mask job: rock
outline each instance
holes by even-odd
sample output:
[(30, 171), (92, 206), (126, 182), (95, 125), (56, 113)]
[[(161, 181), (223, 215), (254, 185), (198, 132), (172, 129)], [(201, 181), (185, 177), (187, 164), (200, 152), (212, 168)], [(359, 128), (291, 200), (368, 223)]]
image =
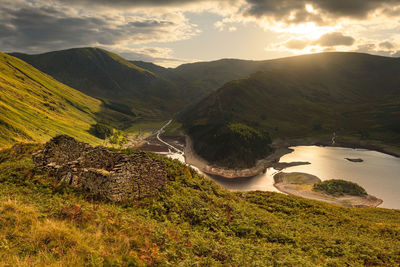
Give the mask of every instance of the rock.
[(92, 147), (88, 144), (78, 141), (71, 137), (64, 135), (58, 135), (45, 144), (44, 149), (33, 154), (33, 160), (36, 169), (42, 170), (64, 182), (69, 184), (74, 187), (83, 188), (108, 200), (115, 202), (127, 202), (147, 196), (152, 196), (157, 194), (164, 185), (167, 179), (166, 168), (165, 163), (159, 160), (151, 158), (142, 152), (136, 152), (129, 156), (122, 153), (114, 152), (110, 151), (103, 147)]
[(363, 159), (359, 158), (344, 158), (347, 160), (351, 162), (363, 162)]

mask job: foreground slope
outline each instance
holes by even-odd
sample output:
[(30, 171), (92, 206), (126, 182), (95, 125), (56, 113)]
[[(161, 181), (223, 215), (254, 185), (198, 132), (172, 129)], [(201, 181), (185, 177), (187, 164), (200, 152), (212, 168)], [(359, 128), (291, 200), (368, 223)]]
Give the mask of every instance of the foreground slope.
[[(400, 59), (352, 53), (325, 53), (274, 60), (275, 67), (263, 72), (254, 73), (248, 78), (229, 82), (182, 115), (182, 120), (186, 129), (194, 140), (194, 148), (200, 155), (213, 162), (218, 161), (223, 165), (228, 164), (218, 159), (230, 156), (229, 165), (241, 164), (240, 157), (249, 145), (226, 142), (216, 142), (219, 136), (234, 123), (262, 132), (266, 132), (274, 139), (310, 139), (310, 142), (329, 142), (334, 132), (338, 135), (337, 141), (347, 137), (348, 141), (369, 140), (377, 140), (396, 146), (400, 146), (400, 76)], [(254, 163), (260, 154), (253, 154), (248, 166)], [(214, 151), (231, 151), (230, 155), (223, 155)]]
[(0, 265), (25, 266), (29, 265), (40, 266), (171, 266), (270, 266), (274, 265), (305, 266), (393, 266), (400, 262), (400, 211), (375, 208), (346, 208), (271, 192), (257, 192), (237, 193), (229, 192), (179, 162), (159, 157), (166, 163), (169, 180), (158, 196), (142, 199), (133, 203), (115, 204), (102, 201), (87, 193), (73, 189), (41, 173), (34, 173), (31, 153), (39, 149), (38, 145), (19, 145), (0, 152)]
[(17, 141), (46, 141), (51, 137), (59, 133), (64, 133), (90, 143), (98, 143), (101, 141), (90, 134), (88, 131), (92, 124), (95, 124), (97, 119), (120, 115), (115, 112), (107, 111), (102, 106), (101, 101), (90, 97), (57, 81), (26, 63), (21, 60), (0, 52), (0, 146), (4, 146), (9, 145)]

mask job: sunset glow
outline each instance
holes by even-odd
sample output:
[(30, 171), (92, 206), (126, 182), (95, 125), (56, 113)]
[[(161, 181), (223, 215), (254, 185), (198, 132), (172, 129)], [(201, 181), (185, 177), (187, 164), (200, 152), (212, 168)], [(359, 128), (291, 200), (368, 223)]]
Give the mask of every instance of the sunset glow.
[(170, 1), (148, 0), (133, 1), (119, 0), (110, 2), (106, 1), (55, 0), (50, 2), (42, 0), (21, 0), (15, 1), (3, 0), (0, 9), (0, 50), (14, 52), (38, 53), (74, 47), (93, 46), (105, 48), (123, 55), (128, 58), (155, 62), (164, 66), (176, 66), (183, 63), (204, 60), (214, 60), (220, 58), (266, 59), (299, 54), (326, 51), (355, 51), (387, 56), (398, 56), (400, 48), (399, 21), (400, 1), (350, 1), (338, 3), (333, 1), (301, 0), (278, 1), (274, 0), (226, 0)]

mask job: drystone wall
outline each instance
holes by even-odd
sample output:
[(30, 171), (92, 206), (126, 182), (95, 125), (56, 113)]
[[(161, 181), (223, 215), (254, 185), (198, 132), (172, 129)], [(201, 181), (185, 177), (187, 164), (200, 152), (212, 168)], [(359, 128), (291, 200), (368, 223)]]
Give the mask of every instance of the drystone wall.
[(167, 178), (165, 163), (159, 160), (150, 157), (143, 152), (136, 152), (129, 156), (122, 153), (110, 151), (103, 147), (92, 147), (88, 144), (78, 141), (71, 137), (64, 135), (58, 135), (45, 144), (44, 149), (33, 154), (33, 161), (37, 170), (42, 170), (64, 182), (69, 184), (74, 187), (83, 188), (106, 199), (115, 202), (127, 202), (147, 196), (156, 195), (166, 182)]

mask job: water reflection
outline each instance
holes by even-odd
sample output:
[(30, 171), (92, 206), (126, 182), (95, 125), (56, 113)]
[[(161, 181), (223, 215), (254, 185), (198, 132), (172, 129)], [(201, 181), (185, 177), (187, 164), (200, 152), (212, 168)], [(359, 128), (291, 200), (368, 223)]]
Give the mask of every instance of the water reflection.
[[(383, 204), (380, 207), (400, 209), (400, 159), (383, 153), (361, 149), (356, 149), (332, 147), (304, 146), (292, 147), (293, 152), (282, 157), (279, 162), (306, 161), (312, 163), (309, 165), (304, 165), (287, 168), (284, 172), (304, 172), (318, 176), (321, 180), (334, 179), (342, 179), (352, 181), (357, 183), (366, 189), (368, 193), (384, 200)], [(279, 192), (273, 185), (274, 181), (273, 176), (277, 171), (270, 167), (265, 173), (249, 178), (238, 178), (232, 179), (220, 177), (212, 177), (208, 176), (222, 186), (230, 190), (245, 191), (255, 190)], [(167, 154), (167, 156), (185, 162), (184, 156), (176, 153)], [(360, 158), (364, 160), (363, 162), (350, 162), (344, 158)], [(197, 170), (197, 167), (191, 166)]]
[(248, 191), (257, 190), (264, 191), (281, 192), (273, 186), (274, 182), (273, 177), (278, 171), (272, 168), (268, 168), (266, 173), (261, 174), (253, 177), (243, 178), (227, 178), (216, 176), (210, 177), (219, 184), (224, 187), (230, 190), (241, 191)]
[[(352, 181), (357, 183), (366, 189), (368, 193), (384, 200), (383, 204), (379, 207), (394, 208), (400, 209), (400, 159), (383, 153), (361, 149), (355, 149), (332, 147), (304, 146), (293, 147), (293, 152), (282, 157), (279, 162), (306, 161), (311, 163), (310, 165), (296, 166), (285, 169), (285, 172), (303, 172), (312, 174), (318, 176), (321, 180), (334, 179), (342, 179)], [(360, 158), (364, 160), (363, 162), (350, 162), (344, 158)]]
[[(229, 190), (240, 191), (248, 191), (257, 190), (264, 191), (281, 192), (273, 186), (274, 182), (273, 177), (278, 171), (272, 168), (268, 168), (266, 172), (253, 177), (239, 178), (226, 178), (219, 176), (211, 176), (206, 174), (202, 172), (195, 166), (190, 166), (193, 168), (201, 174), (202, 174), (209, 178), (214, 180), (218, 184)], [(184, 155), (176, 153), (158, 153), (165, 155), (170, 158), (179, 160), (183, 163), (185, 163)]]

